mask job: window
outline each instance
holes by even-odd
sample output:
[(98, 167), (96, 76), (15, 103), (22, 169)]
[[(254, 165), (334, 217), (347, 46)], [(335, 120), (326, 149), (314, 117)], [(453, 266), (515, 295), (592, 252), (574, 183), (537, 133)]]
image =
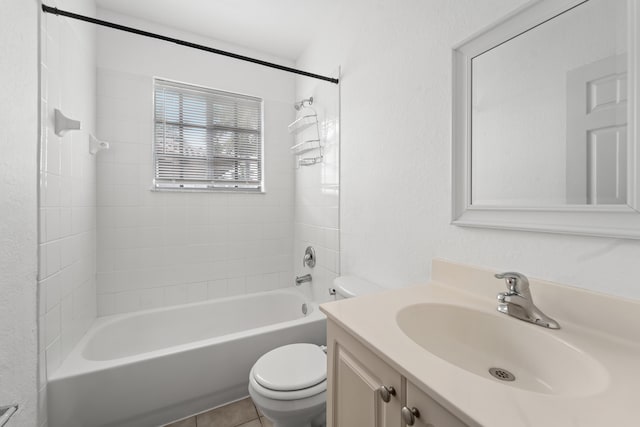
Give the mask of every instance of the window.
[(159, 79), (154, 79), (155, 117), (154, 143), (155, 189), (263, 191), (263, 170), (262, 99), (248, 96)]

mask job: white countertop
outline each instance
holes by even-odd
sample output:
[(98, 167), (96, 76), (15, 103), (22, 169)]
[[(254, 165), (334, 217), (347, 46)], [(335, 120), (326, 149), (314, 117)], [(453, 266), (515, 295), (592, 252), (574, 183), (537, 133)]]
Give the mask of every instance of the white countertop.
[[(547, 314), (559, 321), (562, 329), (550, 330), (512, 318), (496, 311), (496, 293), (504, 289), (504, 283), (493, 278), (494, 272), (460, 265), (440, 260), (434, 260), (433, 281), (428, 284), (323, 304), (320, 308), (330, 319), (343, 327), (402, 374), (467, 423), (493, 427), (546, 426), (640, 426), (640, 301), (618, 298), (529, 278), (534, 302)], [(430, 353), (404, 334), (396, 322), (396, 315), (403, 307), (422, 303), (433, 303), (457, 305), (503, 317), (505, 321), (520, 322), (523, 328), (538, 328), (571, 345), (574, 349), (587, 355), (604, 369), (596, 386), (583, 393), (558, 395), (529, 391), (507, 383), (475, 374), (450, 363)], [(546, 363), (567, 363), (541, 351), (543, 357), (548, 356)], [(425, 333), (439, 325), (424, 325)]]

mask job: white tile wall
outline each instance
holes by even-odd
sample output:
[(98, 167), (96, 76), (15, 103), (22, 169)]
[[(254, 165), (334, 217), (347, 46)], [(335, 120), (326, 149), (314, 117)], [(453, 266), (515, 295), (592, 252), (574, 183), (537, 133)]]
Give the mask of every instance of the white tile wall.
[[(249, 72), (238, 73), (233, 67), (209, 81), (199, 72), (189, 77), (189, 71), (203, 69), (197, 64), (180, 70), (156, 68), (161, 76), (264, 97), (265, 101), (265, 156), (266, 194), (197, 193), (187, 194), (150, 191), (152, 173), (151, 142), (152, 128), (151, 103), (152, 75), (134, 62), (114, 60), (114, 51), (108, 49), (95, 75), (94, 36), (92, 28), (46, 14), (42, 24), (42, 115), (40, 225), (39, 309), (40, 323), (40, 404), (46, 406), (46, 374), (54, 371), (98, 314), (105, 315), (291, 286), (294, 274), (292, 263), (295, 230), (298, 246), (313, 243), (320, 254), (315, 276), (329, 283), (338, 270), (337, 175), (337, 138), (327, 138), (326, 164), (319, 168), (295, 171), (289, 148), (293, 141), (285, 126), (294, 119), (294, 78), (268, 72), (260, 74), (252, 64)], [(54, 107), (82, 121), (82, 129), (58, 138), (51, 127)], [(111, 149), (90, 157), (88, 152), (88, 132), (111, 143)], [(94, 15), (93, 2), (58, 1), (51, 4)], [(323, 127), (337, 123), (337, 98), (327, 104)], [(294, 177), (298, 182), (298, 195), (306, 197), (294, 209)], [(157, 47), (156, 62), (165, 57), (164, 46)], [(39, 425), (46, 425), (46, 411), (42, 408)], [(125, 55), (142, 49), (134, 45)]]
[[(92, 27), (51, 15), (43, 15), (41, 21), (41, 116), (42, 124), (40, 155), (39, 294), (39, 401), (39, 426), (46, 425), (46, 376), (54, 371), (91, 324), (96, 316), (95, 250), (96, 234), (95, 158), (88, 153), (88, 134), (95, 131), (95, 32)], [(69, 132), (62, 137), (55, 135), (53, 127), (54, 108), (60, 109), (65, 115), (81, 121), (81, 130)], [(95, 5), (91, 2), (76, 0), (58, 0), (51, 4), (89, 15), (95, 14)]]
[[(294, 249), (293, 265), (296, 275), (311, 273), (313, 282), (309, 285), (316, 301), (330, 301), (328, 290), (332, 285), (333, 279), (340, 274), (339, 215), (339, 186), (340, 182), (339, 169), (340, 162), (339, 113), (339, 87), (329, 83), (320, 83), (307, 79), (298, 81), (297, 98), (302, 99), (314, 96), (313, 108), (317, 111), (320, 124), (321, 141), (324, 147), (324, 158), (322, 163), (311, 166), (301, 166), (296, 169), (295, 182)], [(302, 260), (306, 246), (314, 247), (317, 259), (316, 266), (312, 268), (302, 266)], [(302, 156), (315, 155), (315, 151), (309, 151)], [(331, 75), (339, 75), (337, 70)]]
[[(112, 144), (109, 150), (98, 154), (97, 176), (98, 280), (98, 313), (102, 316), (243, 293), (262, 291), (292, 285), (294, 169), (289, 147), (292, 141), (286, 127), (294, 118), (294, 77), (242, 63), (243, 71), (239, 73), (227, 64), (228, 59), (210, 55), (196, 56), (187, 49), (175, 51), (171, 45), (132, 38), (123, 43), (123, 35), (108, 31), (99, 31), (98, 101), (98, 136)], [(265, 194), (151, 192), (153, 172), (152, 145), (153, 119), (152, 100), (154, 75), (186, 82), (263, 97), (265, 113)], [(188, 60), (189, 65), (176, 70), (165, 59), (173, 51), (172, 63)], [(101, 47), (119, 43), (118, 52)], [(145, 50), (145, 55), (136, 60), (133, 52)], [(216, 70), (204, 76), (198, 70)], [(273, 95), (274, 87), (279, 88), (277, 97)], [(123, 22), (125, 17), (109, 17)], [(162, 27), (163, 34), (172, 31)]]

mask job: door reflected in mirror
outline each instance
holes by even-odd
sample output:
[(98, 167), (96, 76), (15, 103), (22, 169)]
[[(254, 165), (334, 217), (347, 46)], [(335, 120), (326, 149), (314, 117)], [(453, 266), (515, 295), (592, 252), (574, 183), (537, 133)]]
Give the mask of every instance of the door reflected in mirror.
[(534, 207), (573, 205), (626, 205), (628, 172), (627, 133), (628, 113), (627, 72), (627, 23), (628, 13), (626, 0), (587, 0), (476, 55), (471, 60), (470, 105), (470, 205)]

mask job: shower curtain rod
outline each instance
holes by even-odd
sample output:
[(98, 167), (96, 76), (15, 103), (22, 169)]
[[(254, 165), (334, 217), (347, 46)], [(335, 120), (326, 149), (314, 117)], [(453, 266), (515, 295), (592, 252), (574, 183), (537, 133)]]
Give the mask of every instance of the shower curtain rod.
[(67, 17), (135, 34), (157, 39), (208, 52), (272, 68), (330, 82), (335, 84), (339, 84), (339, 79), (320, 75), (277, 64), (217, 49), (194, 43), (134, 28), (110, 22), (70, 12), (42, 4), (42, 8), (43, 12)]

